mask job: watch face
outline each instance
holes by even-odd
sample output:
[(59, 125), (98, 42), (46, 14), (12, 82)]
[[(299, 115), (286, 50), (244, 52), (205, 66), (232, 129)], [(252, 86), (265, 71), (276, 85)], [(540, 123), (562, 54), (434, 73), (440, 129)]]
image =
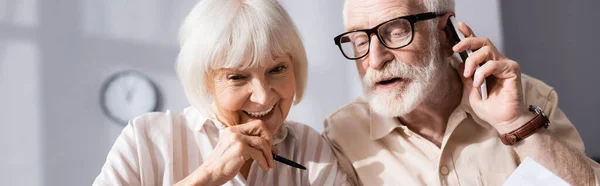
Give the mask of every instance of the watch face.
[(120, 124), (126, 125), (127, 122), (135, 117), (145, 113), (156, 111), (158, 109), (159, 99), (159, 94), (156, 85), (146, 76), (138, 72), (132, 71), (122, 71), (124, 72), (119, 72), (112, 76), (105, 82), (101, 92), (101, 105), (106, 115)]

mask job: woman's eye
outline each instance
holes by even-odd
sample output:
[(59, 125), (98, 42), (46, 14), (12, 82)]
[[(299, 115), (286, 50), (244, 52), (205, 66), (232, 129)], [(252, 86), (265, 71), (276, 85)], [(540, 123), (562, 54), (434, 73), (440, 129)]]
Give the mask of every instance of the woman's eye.
[(239, 75), (230, 75), (226, 78), (229, 80), (237, 81), (238, 80), (242, 80), (246, 78), (245, 76)]
[(274, 73), (275, 74), (283, 72), (288, 67), (281, 65), (283, 66), (278, 66), (274, 68), (269, 71), (270, 73)]

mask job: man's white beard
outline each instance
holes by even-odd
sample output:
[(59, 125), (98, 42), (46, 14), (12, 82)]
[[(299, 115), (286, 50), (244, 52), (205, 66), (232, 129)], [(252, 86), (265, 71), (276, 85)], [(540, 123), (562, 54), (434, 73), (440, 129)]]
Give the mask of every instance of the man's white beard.
[[(362, 80), (363, 88), (368, 99), (371, 110), (380, 115), (388, 117), (397, 117), (402, 116), (412, 111), (430, 95), (440, 78), (439, 70), (443, 61), (436, 51), (440, 43), (435, 41), (431, 43), (429, 54), (420, 59), (424, 60), (416, 64), (426, 66), (408, 65), (407, 63), (396, 60), (388, 62), (381, 70), (375, 70), (368, 68)], [(400, 77), (404, 81), (411, 81), (399, 83), (408, 83), (408, 85), (398, 87), (404, 89), (384, 90), (376, 90), (375, 84), (383, 79), (388, 79), (391, 77)]]

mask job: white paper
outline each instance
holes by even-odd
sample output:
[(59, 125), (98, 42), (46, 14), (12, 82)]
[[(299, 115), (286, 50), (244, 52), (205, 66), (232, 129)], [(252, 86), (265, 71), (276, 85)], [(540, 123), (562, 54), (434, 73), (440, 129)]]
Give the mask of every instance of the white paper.
[(565, 181), (559, 177), (531, 158), (527, 157), (517, 168), (509, 177), (503, 185), (504, 186), (571, 186)]

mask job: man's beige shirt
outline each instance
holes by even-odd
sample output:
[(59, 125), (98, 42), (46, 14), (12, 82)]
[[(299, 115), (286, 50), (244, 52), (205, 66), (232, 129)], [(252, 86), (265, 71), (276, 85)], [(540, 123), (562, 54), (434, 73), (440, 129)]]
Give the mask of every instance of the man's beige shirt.
[[(336, 111), (326, 119), (325, 124), (324, 136), (330, 141), (341, 167), (347, 174), (351, 181), (365, 185), (463, 185), (467, 186), (476, 185), (501, 185), (516, 168), (520, 164), (520, 159), (512, 148), (501, 143), (498, 133), (491, 125), (477, 117), (468, 104), (464, 96), (460, 106), (454, 110), (449, 119), (442, 143), (440, 147), (413, 132), (394, 118), (384, 117), (371, 112), (368, 103), (364, 98), (360, 98)], [(557, 94), (553, 88), (536, 79), (523, 75), (522, 83), (526, 105), (534, 104), (540, 106), (549, 116), (551, 123), (549, 130), (558, 138), (580, 151), (584, 152), (584, 145), (581, 138), (575, 128), (565, 115), (557, 106)], [(594, 169), (597, 186), (600, 173), (600, 165), (588, 158), (589, 163)]]

